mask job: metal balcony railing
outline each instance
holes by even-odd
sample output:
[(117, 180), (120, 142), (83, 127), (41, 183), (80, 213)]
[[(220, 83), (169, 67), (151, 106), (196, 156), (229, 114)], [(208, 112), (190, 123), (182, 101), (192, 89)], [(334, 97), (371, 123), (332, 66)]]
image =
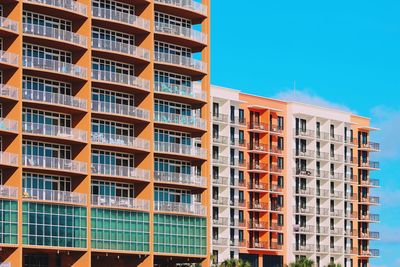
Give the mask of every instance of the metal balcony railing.
[(214, 114), (212, 115), (213, 121), (217, 122), (228, 123), (229, 119), (228, 121), (229, 116), (227, 114), (217, 113), (219, 114)]
[(23, 33), (32, 35), (45, 37), (53, 39), (60, 40), (78, 45), (83, 47), (87, 47), (87, 37), (70, 31), (64, 30), (58, 28), (50, 27), (45, 26), (31, 23), (23, 23)]
[(190, 68), (198, 71), (205, 72), (207, 71), (207, 64), (204, 62), (191, 57), (187, 57), (179, 55), (172, 54), (168, 53), (156, 52), (154, 54), (154, 60), (157, 62), (167, 63), (169, 64), (178, 65), (184, 67)]
[(29, 89), (23, 89), (23, 96), (22, 96), (24, 100), (33, 101), (43, 102), (58, 105), (62, 105), (85, 110), (87, 109), (87, 101), (84, 99), (79, 98), (68, 95), (67, 95), (56, 93), (41, 91)]
[(141, 149), (145, 150), (149, 150), (150, 148), (150, 142), (147, 140), (139, 138), (129, 136), (113, 134), (104, 133), (96, 132), (92, 132), (91, 135), (91, 141), (94, 143), (101, 144), (105, 144), (119, 146), (129, 147)]
[(326, 132), (324, 132), (316, 131), (316, 135), (317, 139), (328, 141), (330, 140), (330, 134)]
[(35, 200), (45, 201), (52, 202), (61, 202), (65, 203), (82, 205), (86, 205), (87, 201), (87, 197), (86, 194), (71, 192), (67, 191), (53, 190), (42, 189), (30, 188), (24, 188), (22, 195), (24, 199)]
[(212, 162), (215, 164), (220, 164), (227, 165), (229, 162), (229, 157), (223, 156), (218, 155), (220, 154), (213, 154), (212, 157)]
[(343, 210), (335, 209), (330, 209), (330, 216), (339, 217), (345, 216), (344, 215)]
[(267, 144), (259, 143), (249, 143), (248, 146), (248, 150), (262, 152), (268, 152), (268, 146)]
[(155, 0), (155, 2), (161, 3), (163, 4), (172, 5), (186, 9), (191, 10), (195, 12), (199, 13), (203, 15), (207, 15), (207, 6), (204, 5), (199, 2), (197, 2), (193, 0)]
[(380, 144), (375, 142), (363, 142), (359, 144), (359, 147), (364, 149), (368, 149), (378, 151), (380, 150)]
[(202, 101), (205, 101), (207, 95), (205, 91), (196, 91), (193, 87), (189, 86), (173, 84), (169, 83), (161, 82), (155, 82), (154, 85), (154, 91), (156, 92), (173, 94), (185, 97), (188, 97), (198, 99)]
[(85, 174), (87, 173), (87, 164), (84, 162), (73, 160), (61, 158), (30, 155), (23, 155), (23, 167), (29, 167), (49, 169), (65, 171), (70, 172), (75, 172)]
[(172, 213), (184, 213), (197, 215), (204, 216), (206, 215), (206, 207), (198, 203), (188, 203), (168, 202), (154, 201), (154, 210), (156, 211)]
[(130, 86), (143, 90), (148, 91), (150, 90), (150, 81), (132, 75), (128, 75), (126, 74), (107, 71), (99, 70), (93, 70), (92, 68), (92, 80), (107, 82)]
[(316, 158), (323, 160), (328, 160), (330, 156), (330, 154), (326, 152), (322, 152), (317, 150), (316, 153)]
[(293, 187), (293, 192), (294, 190), (295, 194), (305, 195), (309, 195), (310, 196), (314, 195), (315, 189), (313, 188), (308, 187), (306, 188)]
[(159, 22), (155, 22), (154, 25), (155, 32), (172, 35), (176, 36), (180, 36), (203, 44), (207, 44), (207, 35), (200, 31), (198, 31), (188, 27), (183, 27), (181, 26), (164, 23)]
[(97, 112), (114, 114), (115, 115), (121, 115), (126, 116), (133, 117), (145, 120), (149, 120), (150, 118), (150, 113), (148, 110), (139, 108), (137, 107), (126, 105), (107, 102), (97, 101), (92, 101), (92, 111)]
[(111, 51), (136, 57), (145, 60), (150, 60), (150, 54), (149, 50), (145, 49), (132, 45), (121, 42), (103, 39), (97, 38), (92, 38), (92, 45), (91, 43), (92, 48), (102, 50)]
[(268, 242), (258, 241), (251, 241), (249, 242), (248, 243), (248, 247), (252, 249), (268, 249), (269, 247), (269, 246)]
[(222, 135), (214, 136), (213, 134), (212, 138), (213, 142), (219, 144), (226, 144), (227, 146), (229, 138), (226, 136), (220, 136)]
[(223, 246), (227, 246), (228, 244), (228, 239), (226, 238), (213, 237), (212, 240), (212, 244), (214, 245)]
[(295, 213), (304, 214), (313, 214), (314, 212), (314, 207), (304, 206), (303, 207), (299, 206), (294, 206), (293, 209)]
[(229, 181), (228, 177), (216, 176), (217, 177), (213, 177), (213, 184), (218, 185), (228, 185), (228, 181)]
[(154, 177), (155, 181), (162, 182), (173, 183), (190, 185), (204, 187), (206, 186), (206, 179), (205, 177), (194, 174), (177, 173), (171, 172), (158, 171), (154, 171)]
[(267, 230), (269, 227), (268, 228), (268, 223), (265, 221), (256, 221), (252, 220), (254, 221), (249, 221), (248, 224), (248, 228), (251, 229), (263, 229)]
[(82, 130), (76, 129), (69, 127), (60, 126), (56, 125), (50, 125), (41, 123), (23, 122), (23, 128), (22, 126), (23, 133), (28, 134), (41, 135), (45, 136), (58, 137), (60, 138), (74, 140), (82, 142), (87, 142), (87, 132)]
[(293, 231), (297, 233), (297, 232), (300, 233), (314, 233), (315, 229), (315, 227), (311, 225), (298, 225), (298, 224), (293, 226)]
[(339, 142), (343, 142), (343, 137), (342, 135), (334, 134), (331, 133), (330, 136), (331, 141)]
[(264, 202), (260, 202), (254, 201), (256, 202), (252, 201), (254, 202), (249, 202), (248, 207), (248, 209), (261, 210), (267, 211), (269, 207), (268, 204), (269, 203)]
[(213, 196), (212, 199), (212, 203), (216, 205), (227, 205), (225, 206), (229, 205), (229, 199), (227, 197)]
[(282, 133), (284, 129), (283, 125), (279, 125), (274, 124), (270, 125), (270, 131), (273, 133)]
[(294, 251), (301, 252), (314, 252), (315, 246), (312, 244), (303, 244), (305, 245), (298, 244), (294, 244), (293, 247)]
[(24, 2), (30, 3), (34, 3), (43, 4), (60, 8), (66, 9), (84, 16), (87, 16), (87, 7), (86, 5), (79, 2), (77, 2), (73, 0), (24, 0)]
[(67, 75), (81, 78), (86, 79), (87, 77), (87, 69), (74, 64), (69, 63), (57, 60), (44, 59), (44, 58), (24, 56), (23, 59), (23, 66), (27, 68), (39, 69), (49, 71), (55, 72)]
[(151, 30), (150, 29), (150, 21), (129, 13), (119, 11), (106, 8), (94, 7), (92, 5), (92, 16), (97, 18), (109, 20), (127, 24), (131, 25), (135, 27), (143, 29), (147, 31)]
[(248, 165), (248, 170), (257, 171), (269, 171), (268, 165), (267, 163), (255, 162), (250, 162)]
[(315, 131), (311, 130), (303, 129), (294, 129), (294, 134), (295, 136), (304, 137), (314, 137), (315, 135)]
[(342, 235), (344, 234), (343, 229), (344, 228), (332, 228), (331, 226), (330, 230), (330, 234), (333, 235)]
[(114, 208), (125, 208), (138, 210), (145, 211), (149, 211), (150, 209), (150, 202), (149, 200), (137, 199), (133, 198), (116, 196), (96, 195), (92, 195), (91, 198), (91, 205), (96, 206), (102, 206)]
[(330, 249), (330, 253), (343, 253), (343, 247), (341, 246), (336, 246), (332, 247), (331, 245)]
[(315, 151), (313, 150), (305, 150), (305, 151), (294, 149), (293, 152), (294, 150), (294, 155), (297, 157), (309, 157), (313, 158), (315, 155)]
[(228, 218), (220, 217), (216, 218), (212, 218), (214, 219), (212, 221), (214, 225), (220, 225), (227, 226), (228, 224)]
[(343, 162), (343, 157), (344, 159), (343, 155), (339, 155), (335, 153), (330, 153), (330, 160), (332, 161)]
[(172, 124), (176, 124), (184, 126), (192, 127), (204, 130), (206, 129), (206, 121), (203, 119), (199, 117), (195, 116), (189, 116), (183, 115), (164, 112), (155, 112), (154, 115), (154, 120), (157, 122)]
[(16, 187), (7, 186), (3, 185), (0, 185), (0, 198), (17, 198), (18, 196), (18, 188)]
[(267, 123), (255, 122), (251, 122), (249, 123), (248, 124), (248, 128), (252, 130), (267, 131), (268, 131), (269, 128)]
[(314, 169), (306, 168), (293, 168), (293, 173), (294, 171), (295, 175), (306, 176), (310, 176), (308, 177), (314, 176), (315, 171)]
[(150, 174), (149, 170), (141, 169), (132, 167), (115, 165), (107, 164), (92, 163), (91, 165), (91, 169), (92, 175), (106, 175), (112, 177), (112, 176), (119, 177), (125, 177), (137, 180), (148, 181), (150, 180)]

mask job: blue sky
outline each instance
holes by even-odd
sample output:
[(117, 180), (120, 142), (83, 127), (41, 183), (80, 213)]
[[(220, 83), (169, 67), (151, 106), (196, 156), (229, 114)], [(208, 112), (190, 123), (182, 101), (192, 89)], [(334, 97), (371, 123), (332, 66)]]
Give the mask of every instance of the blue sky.
[(296, 81), (297, 95), (301, 100), (324, 105), (332, 105), (347, 108), (361, 115), (371, 117), (373, 125), (383, 129), (373, 137), (381, 144), (383, 152), (374, 157), (381, 162), (382, 171), (373, 175), (381, 181), (382, 188), (376, 192), (380, 194), (383, 205), (377, 210), (381, 215), (381, 224), (373, 228), (380, 230), (382, 240), (372, 246), (381, 249), (381, 258), (372, 261), (372, 266), (400, 267), (400, 143), (397, 139), (400, 128), (400, 15), (400, 1), (389, 0), (369, 1), (354, 0), (318, 1), (271, 0), (241, 1), (213, 0), (211, 6), (211, 80), (213, 84), (239, 89), (245, 92), (272, 97), (289, 97), (292, 93), (293, 81)]

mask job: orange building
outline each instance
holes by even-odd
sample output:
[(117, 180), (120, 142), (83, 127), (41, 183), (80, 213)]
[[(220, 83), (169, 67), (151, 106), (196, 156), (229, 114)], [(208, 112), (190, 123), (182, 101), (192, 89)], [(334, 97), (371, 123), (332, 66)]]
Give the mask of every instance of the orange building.
[[(209, 186), (209, 129), (209, 1), (131, 0), (31, 0), (15, 1), (11, 0), (0, 3), (0, 74), (1, 79), (0, 94), (1, 175), (0, 184), (0, 266), (173, 266), (177, 264), (200, 263), (209, 266), (210, 253)], [(193, 82), (200, 82), (200, 88), (194, 89)]]

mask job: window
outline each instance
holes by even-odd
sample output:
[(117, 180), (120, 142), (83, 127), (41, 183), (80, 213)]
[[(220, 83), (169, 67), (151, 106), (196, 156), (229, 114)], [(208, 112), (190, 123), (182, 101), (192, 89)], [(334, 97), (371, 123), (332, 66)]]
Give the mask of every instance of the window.
[(277, 118), (278, 124), (278, 128), (279, 130), (283, 130), (284, 128), (284, 118), (282, 116), (278, 116), (278, 120)]
[(219, 103), (215, 103), (214, 101), (213, 106), (213, 116), (215, 117), (219, 117)]
[(244, 111), (243, 109), (239, 109), (239, 123), (243, 124), (245, 122)]
[(230, 117), (231, 123), (235, 123), (235, 106), (230, 106)]

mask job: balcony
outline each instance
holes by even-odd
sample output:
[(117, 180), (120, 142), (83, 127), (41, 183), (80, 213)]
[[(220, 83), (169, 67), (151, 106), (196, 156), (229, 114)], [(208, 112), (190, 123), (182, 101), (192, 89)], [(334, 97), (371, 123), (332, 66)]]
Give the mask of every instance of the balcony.
[(248, 164), (248, 171), (250, 172), (267, 173), (269, 171), (268, 164), (266, 163), (256, 162), (252, 162)]
[(13, 153), (6, 152), (0, 151), (0, 165), (3, 166), (17, 167), (18, 163), (18, 155)]
[(316, 133), (316, 138), (319, 140), (326, 141), (330, 141), (331, 139), (330, 134), (326, 132), (322, 132), (318, 131)]
[(233, 116), (235, 117), (230, 116), (230, 123), (234, 125), (236, 125), (240, 127), (245, 127), (246, 125), (246, 119), (243, 117)]
[(226, 197), (213, 196), (212, 199), (212, 204), (217, 205), (228, 206), (229, 204), (229, 199)]
[[(195, 116), (190, 116), (177, 114), (162, 112), (155, 112), (154, 115), (154, 121), (158, 123), (166, 124), (165, 127), (169, 129), (175, 130), (177, 127), (182, 128), (192, 128), (186, 130), (198, 130), (202, 131), (202, 132), (206, 130), (206, 121), (203, 119), (199, 117)], [(174, 125), (176, 126), (171, 126)]]
[(360, 230), (360, 234), (359, 238), (362, 239), (375, 240), (379, 240), (380, 238), (380, 234), (379, 232), (367, 231), (363, 232), (361, 228)]
[(314, 192), (315, 192), (314, 188), (309, 188), (311, 187), (305, 188), (293, 187), (293, 190), (296, 195), (313, 196), (314, 196)]
[(334, 190), (333, 192), (331, 189), (330, 194), (331, 198), (342, 199), (343, 199), (343, 192), (341, 191)]
[(113, 177), (130, 179), (131, 180), (136, 180), (144, 182), (149, 182), (150, 180), (150, 173), (148, 170), (131, 167), (107, 164), (92, 163), (91, 166), (91, 171), (92, 175), (97, 176)]
[(0, 133), (3, 134), (17, 134), (18, 132), (18, 123), (16, 120), (12, 120), (4, 118), (0, 118)]
[(358, 253), (358, 249), (355, 247), (345, 247), (344, 253), (346, 254), (344, 255), (357, 255)]
[(17, 35), (18, 33), (18, 22), (4, 17), (0, 17), (0, 32), (1, 36), (5, 37), (11, 35)]
[(357, 165), (358, 163), (357, 157), (345, 156), (344, 159), (344, 161), (346, 164)]
[(323, 189), (317, 188), (316, 191), (316, 196), (320, 197), (329, 198), (330, 194), (329, 190), (325, 189)]
[(248, 224), (248, 229), (255, 230), (266, 230), (264, 231), (268, 230), (269, 226), (268, 228), (268, 223), (265, 221), (250, 221)]
[(228, 165), (229, 163), (229, 157), (221, 156), (219, 154), (215, 155), (216, 154), (212, 155), (212, 163), (215, 165)]
[(380, 203), (380, 199), (379, 197), (369, 196), (370, 197), (366, 196), (361, 196), (360, 199), (360, 203), (372, 205), (379, 205)]
[(228, 226), (228, 218), (219, 217), (217, 218), (213, 218), (212, 223), (213, 221), (213, 225), (224, 226)]
[(154, 22), (154, 30), (156, 34), (156, 39), (162, 41), (179, 45), (192, 48), (193, 52), (201, 51), (208, 43), (208, 36), (202, 32), (189, 27), (185, 27), (159, 22)]
[(323, 226), (317, 225), (316, 228), (316, 233), (318, 234), (322, 234), (327, 235), (329, 231), (327, 230), (330, 228)]
[(249, 131), (261, 133), (265, 133), (268, 132), (269, 126), (268, 128), (268, 124), (259, 122), (250, 122), (249, 124), (248, 122), (248, 127)]
[(252, 143), (248, 144), (248, 152), (254, 153), (258, 153), (263, 154), (268, 153), (268, 146), (267, 144), (259, 143)]
[(249, 202), (248, 204), (248, 208), (249, 210), (253, 210), (267, 212), (269, 208), (268, 203), (266, 202), (252, 201), (254, 202)]
[(334, 209), (330, 209), (330, 216), (333, 217), (343, 217), (344, 215), (344, 214), (343, 210)]
[(297, 224), (293, 226), (293, 229), (294, 233), (306, 233), (304, 234), (310, 233), (314, 233), (315, 229), (315, 227), (311, 225), (301, 225)]
[(91, 109), (93, 113), (97, 113), (95, 114), (105, 119), (109, 119), (110, 115), (118, 116), (121, 121), (126, 122), (132, 122), (132, 120), (135, 122), (141, 122), (146, 121), (146, 122), (150, 120), (150, 114), (149, 110), (143, 109), (137, 107), (126, 105), (107, 102), (97, 101), (92, 101), (92, 105)]
[(284, 129), (282, 125), (276, 125), (272, 124), (271, 126), (270, 124), (270, 133), (273, 134), (282, 134)]
[(316, 247), (316, 252), (319, 253), (323, 253), (325, 254), (329, 253), (329, 246), (325, 245), (323, 245), (317, 244)]
[(23, 155), (23, 162), (22, 164), (24, 168), (33, 169), (45, 169), (69, 173), (75, 173), (85, 175), (87, 174), (87, 164), (84, 162), (73, 160), (60, 158), (31, 155)]
[(57, 28), (44, 26), (36, 24), (30, 23), (23, 23), (23, 32), (26, 38), (25, 39), (29, 42), (35, 42), (33, 38), (37, 37), (41, 38), (40, 44), (43, 45), (52, 46), (57, 45), (57, 47), (62, 46), (65, 48), (77, 50), (75, 49), (80, 48), (87, 48), (87, 37), (73, 32), (64, 30)]
[(147, 140), (139, 138), (129, 136), (113, 134), (104, 133), (96, 132), (91, 132), (91, 138), (92, 144), (103, 146), (109, 146), (121, 148), (124, 148), (128, 150), (143, 151), (149, 151), (150, 147), (150, 142)]
[(18, 90), (20, 90), (16, 87), (15, 87), (8, 85), (4, 84), (0, 84), (0, 99), (9, 100), (18, 101)]
[(251, 182), (249, 183), (248, 184), (248, 190), (251, 191), (262, 191), (267, 192), (269, 188), (267, 183), (255, 183)]
[(329, 179), (330, 177), (330, 173), (329, 171), (325, 171), (319, 170), (317, 169), (316, 173), (316, 177), (320, 179)]
[(185, 75), (192, 76), (205, 75), (207, 72), (207, 65), (205, 62), (189, 57), (178, 55), (167, 53), (158, 52), (154, 52), (154, 59), (158, 69), (166, 70), (167, 71), (181, 73)]
[(230, 138), (230, 145), (233, 146), (237, 147), (242, 148), (246, 147), (246, 143), (244, 139), (236, 138)]
[(315, 151), (313, 150), (300, 150), (294, 149), (293, 152), (294, 150), (293, 154), (294, 152), (295, 157), (302, 158), (308, 158), (313, 159), (315, 155)]
[(18, 189), (17, 187), (13, 187), (2, 185), (0, 185), (0, 198), (17, 198), (18, 196)]
[(237, 240), (231, 239), (230, 241), (230, 245), (231, 247), (244, 248), (246, 247), (246, 241), (244, 240)]
[(346, 192), (345, 195), (345, 199), (349, 201), (358, 201), (358, 195), (355, 193), (350, 192)]
[(24, 102), (33, 102), (38, 103), (36, 102), (42, 103), (46, 105), (52, 106), (55, 111), (61, 111), (67, 109), (72, 111), (76, 110), (85, 111), (87, 110), (87, 100), (67, 95), (56, 93), (42, 91), (27, 89), (23, 89), (23, 93), (22, 97)]
[(353, 146), (356, 146), (357, 148), (358, 144), (358, 139), (348, 135), (346, 137), (345, 135), (344, 141), (347, 145), (355, 147)]
[(111, 85), (115, 87), (115, 89), (124, 91), (128, 92), (132, 92), (132, 89), (137, 90), (141, 92), (150, 92), (150, 81), (131, 75), (126, 74), (107, 71), (99, 70), (92, 70), (92, 81), (96, 83), (104, 84), (109, 87)]
[(23, 2), (27, 4), (35, 5), (34, 9), (39, 10), (38, 6), (37, 5), (41, 6), (41, 9), (49, 9), (49, 12), (57, 13), (52, 15), (56, 16), (61, 12), (63, 11), (67, 13), (67, 14), (61, 17), (66, 18), (70, 17), (69, 18), (78, 16), (85, 17), (87, 16), (87, 6), (79, 2), (78, 2), (71, 0), (24, 0)]
[(347, 182), (354, 183), (358, 183), (358, 176), (356, 175), (354, 175), (350, 173), (345, 173), (344, 178), (345, 181)]
[(248, 243), (248, 248), (254, 250), (267, 250), (269, 249), (269, 245), (268, 242), (258, 241), (252, 241)]
[(329, 209), (325, 208), (322, 208), (318, 206), (316, 208), (316, 214), (322, 216), (328, 216), (329, 214)]
[(86, 205), (87, 201), (87, 197), (86, 194), (71, 192), (67, 191), (51, 190), (44, 189), (28, 188), (24, 188), (22, 196), (24, 200), (28, 200), (48, 202), (55, 203), (53, 202), (61, 203), (81, 205)]
[(226, 114), (219, 113), (217, 114), (213, 114), (212, 116), (213, 122), (221, 123), (226, 124), (230, 123), (229, 122), (229, 116)]
[(340, 236), (344, 234), (343, 229), (341, 228), (332, 228), (331, 226), (330, 230), (330, 234), (333, 235), (338, 236), (338, 235)]
[(162, 153), (173, 154), (179, 157), (192, 157), (198, 159), (205, 159), (207, 155), (207, 151), (203, 148), (190, 145), (179, 144), (166, 142), (160, 142), (156, 141), (155, 143), (154, 141), (154, 150), (158, 153)]
[(297, 252), (309, 253), (313, 253), (315, 248), (314, 245), (308, 244), (310, 245), (303, 244), (305, 245), (295, 244), (293, 246), (294, 251)]
[(172, 172), (154, 171), (154, 178), (155, 182), (162, 183), (167, 183), (186, 186), (202, 187), (206, 187), (207, 186), (207, 182), (205, 177), (194, 174), (176, 173)]
[(279, 175), (283, 174), (284, 170), (283, 171), (283, 166), (280, 166), (275, 164), (271, 164), (270, 167), (270, 169), (269, 170), (271, 174), (281, 174)]
[(233, 227), (243, 228), (246, 227), (246, 224), (244, 220), (234, 219), (235, 218), (230, 218), (230, 226)]
[(330, 153), (318, 151), (316, 151), (316, 158), (322, 160), (328, 161), (330, 157)]
[(196, 215), (201, 216), (206, 216), (206, 207), (198, 203), (188, 203), (168, 202), (154, 201), (154, 210), (158, 212), (175, 213), (179, 213)]
[(231, 168), (245, 168), (247, 167), (246, 162), (244, 159), (234, 158), (230, 158), (230, 162)]
[(145, 63), (150, 61), (150, 51), (139, 47), (121, 42), (97, 38), (92, 38), (91, 44), (93, 56), (97, 56), (111, 60), (114, 60), (127, 63), (132, 63), (132, 61), (135, 63)]
[(376, 188), (380, 187), (380, 181), (377, 179), (366, 179), (368, 180), (361, 179), (360, 184), (362, 185), (360, 186), (367, 187), (372, 187)]
[(294, 172), (296, 176), (311, 177), (313, 177), (315, 172), (313, 169), (305, 168), (293, 168), (293, 172)]
[(218, 177), (213, 177), (213, 185), (229, 186), (228, 185), (229, 179), (228, 177), (216, 176)]
[(231, 207), (244, 208), (246, 205), (245, 201), (243, 200), (245, 199), (231, 199), (230, 201), (230, 205)]
[(283, 189), (284, 189), (283, 185), (277, 184), (270, 184), (270, 188), (269, 189), (270, 193), (279, 194), (283, 194)]
[(343, 179), (343, 173), (332, 172), (331, 170), (330, 175), (330, 179), (335, 180), (342, 181)]
[(23, 56), (23, 67), (26, 69), (31, 71), (33, 75), (39, 74), (35, 71), (43, 72), (47, 72), (49, 78), (62, 79), (66, 76), (71, 80), (83, 80), (87, 79), (87, 69), (74, 64), (69, 63), (61, 61), (47, 59), (35, 57)]
[[(207, 6), (206, 6), (199, 2), (197, 2), (193, 0), (155, 0), (155, 3), (158, 4), (167, 6), (171, 7), (175, 7), (179, 9), (184, 9), (184, 13), (186, 13), (190, 11), (202, 16), (207, 16)], [(183, 17), (183, 15), (179, 15), (180, 13), (179, 13), (175, 15), (179, 16)], [(189, 18), (193, 18), (192, 16)]]
[(284, 226), (285, 225), (281, 224), (270, 222), (269, 230), (271, 231), (275, 231), (280, 232), (284, 231)]
[(343, 137), (342, 135), (334, 134), (331, 133), (330, 136), (330, 140), (333, 142), (342, 143), (343, 141)]
[(212, 139), (214, 144), (224, 145), (228, 145), (229, 143), (229, 138), (226, 136), (220, 136), (222, 135), (215, 136), (213, 135)]
[(344, 155), (339, 155), (334, 153), (330, 153), (330, 160), (336, 162), (343, 162), (344, 157), (342, 156)]
[(378, 223), (380, 222), (380, 218), (379, 214), (365, 214), (361, 213), (359, 219), (361, 221), (367, 222)]
[(139, 34), (148, 33), (150, 30), (150, 21), (129, 13), (122, 12), (105, 8), (96, 7), (92, 6), (92, 17), (94, 21), (92, 25), (97, 25), (102, 27), (107, 26), (112, 28), (112, 29), (131, 33), (135, 33)]
[(374, 170), (378, 170), (380, 169), (380, 165), (379, 162), (375, 161), (361, 161), (360, 164), (359, 168), (362, 169)]
[(314, 207), (300, 206), (295, 206), (293, 207), (294, 213), (299, 214), (313, 215), (314, 213)]
[(1, 50), (0, 51), (0, 67), (4, 69), (15, 68), (19, 67), (18, 66), (18, 55), (13, 53), (8, 52)]
[(147, 200), (132, 198), (116, 196), (95, 195), (91, 195), (91, 204), (92, 206), (96, 206), (112, 208), (117, 208), (130, 209), (142, 211), (149, 211), (150, 209), (150, 202)]
[(373, 152), (379, 152), (380, 150), (380, 145), (379, 143), (371, 142), (364, 142), (359, 144), (359, 149), (361, 150)]
[(87, 132), (85, 131), (69, 127), (65, 127), (56, 125), (51, 125), (40, 123), (23, 122), (22, 128), (23, 134), (35, 137), (45, 136), (62, 140), (66, 140), (78, 142), (83, 143), (87, 143)]
[[(354, 229), (345, 229), (344, 234), (345, 236), (350, 237), (357, 237), (357, 231), (356, 229), (352, 230)], [(356, 216), (355, 218), (357, 218)]]
[(191, 86), (180, 85), (162, 82), (154, 82), (154, 92), (159, 94), (164, 98), (168, 100), (176, 100), (178, 97), (180, 101), (183, 101), (191, 104), (194, 103), (199, 103), (197, 102), (203, 103), (207, 101), (207, 92), (200, 90), (196, 90)]
[(213, 237), (212, 240), (212, 244), (215, 246), (222, 246), (226, 247), (228, 244), (228, 239), (226, 238)]
[(315, 136), (315, 131), (311, 130), (301, 129), (294, 129), (294, 136), (297, 137), (310, 138), (314, 138)]
[(358, 218), (358, 216), (357, 212), (349, 210), (345, 210), (345, 214), (344, 214), (346, 218), (349, 218), (354, 219)]
[(244, 180), (240, 180), (239, 177), (231, 177), (230, 180), (230, 185), (231, 187), (244, 188), (246, 187), (245, 184)]
[(365, 249), (361, 248), (360, 253), (360, 257), (379, 257), (380, 255), (380, 251), (377, 249)]
[(271, 145), (269, 150), (272, 156), (273, 155), (282, 155), (283, 153), (283, 148), (279, 146)]
[(333, 254), (343, 254), (343, 247), (341, 246), (333, 246), (335, 247), (330, 247), (330, 253)]

